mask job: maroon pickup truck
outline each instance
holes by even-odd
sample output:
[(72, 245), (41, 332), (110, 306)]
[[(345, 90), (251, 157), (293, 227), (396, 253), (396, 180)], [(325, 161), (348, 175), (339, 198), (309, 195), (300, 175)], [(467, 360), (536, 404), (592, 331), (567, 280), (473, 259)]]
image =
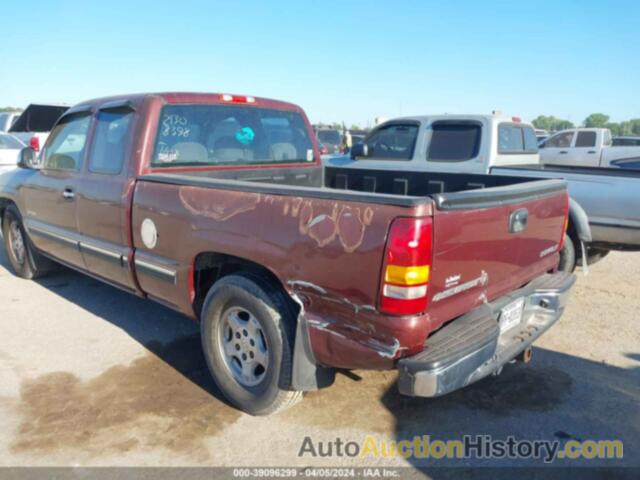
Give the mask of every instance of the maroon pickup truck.
[(69, 109), (59, 120), (37, 160), (32, 150), (23, 149), (19, 169), (0, 176), (0, 211), (7, 254), (17, 275), (30, 279), (47, 272), (54, 263), (65, 264), (139, 296), (149, 298), (200, 321), (205, 355), (216, 383), (232, 403), (252, 414), (269, 414), (295, 403), (304, 392), (331, 385), (336, 369), (399, 369), (399, 387), (402, 394), (427, 397), (445, 394), (498, 371), (515, 357), (526, 357), (532, 343), (561, 316), (574, 275), (556, 272), (568, 207), (565, 181), (488, 175), (443, 174), (409, 177), (393, 171), (360, 173), (321, 168), (315, 135), (302, 109), (289, 103), (238, 95), (168, 93), (112, 97), (85, 102)]

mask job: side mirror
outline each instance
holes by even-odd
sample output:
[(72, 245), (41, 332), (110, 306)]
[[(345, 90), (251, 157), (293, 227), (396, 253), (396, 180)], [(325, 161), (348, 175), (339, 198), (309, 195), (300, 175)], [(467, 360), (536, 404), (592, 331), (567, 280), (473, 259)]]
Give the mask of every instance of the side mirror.
[(367, 157), (368, 155), (368, 147), (366, 143), (359, 143), (352, 146), (350, 151), (352, 160), (353, 159), (355, 159), (359, 157)]
[(33, 148), (29, 147), (24, 147), (20, 152), (18, 164), (18, 167), (25, 169), (35, 169), (37, 165), (38, 160), (37, 159), (37, 154)]

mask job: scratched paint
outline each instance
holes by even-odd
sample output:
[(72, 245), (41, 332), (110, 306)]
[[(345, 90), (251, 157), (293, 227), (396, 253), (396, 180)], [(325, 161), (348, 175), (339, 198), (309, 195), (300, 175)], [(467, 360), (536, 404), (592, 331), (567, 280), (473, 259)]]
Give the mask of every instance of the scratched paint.
[(217, 221), (225, 221), (239, 214), (254, 210), (261, 199), (260, 194), (244, 192), (216, 192), (216, 195), (210, 195), (195, 187), (184, 186), (179, 188), (179, 197), (182, 204), (189, 212), (195, 215), (201, 215)]

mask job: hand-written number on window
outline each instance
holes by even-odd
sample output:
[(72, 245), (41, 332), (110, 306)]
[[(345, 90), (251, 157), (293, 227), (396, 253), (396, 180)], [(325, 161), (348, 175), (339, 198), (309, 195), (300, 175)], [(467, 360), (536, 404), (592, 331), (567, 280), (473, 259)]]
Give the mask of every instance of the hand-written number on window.
[(162, 122), (162, 126), (161, 135), (165, 137), (181, 137), (188, 138), (192, 130), (187, 126), (187, 118), (179, 115), (169, 115), (164, 118)]

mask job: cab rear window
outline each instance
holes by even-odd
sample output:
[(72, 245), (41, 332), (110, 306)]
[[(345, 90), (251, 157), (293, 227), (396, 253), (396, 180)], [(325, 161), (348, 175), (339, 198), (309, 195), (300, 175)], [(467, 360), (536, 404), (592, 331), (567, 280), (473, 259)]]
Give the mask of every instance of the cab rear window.
[(235, 105), (168, 105), (162, 108), (152, 163), (153, 167), (237, 165), (254, 165), (276, 163), (289, 163), (310, 162), (314, 160), (312, 144), (303, 117), (299, 113), (264, 108)]
[(537, 153), (537, 139), (533, 128), (516, 124), (507, 123), (499, 124), (498, 131), (498, 154), (520, 154)]
[(479, 153), (482, 129), (481, 125), (477, 123), (444, 121), (446, 122), (434, 122), (431, 127), (431, 136), (427, 152), (427, 160), (434, 162), (462, 162), (475, 158)]

